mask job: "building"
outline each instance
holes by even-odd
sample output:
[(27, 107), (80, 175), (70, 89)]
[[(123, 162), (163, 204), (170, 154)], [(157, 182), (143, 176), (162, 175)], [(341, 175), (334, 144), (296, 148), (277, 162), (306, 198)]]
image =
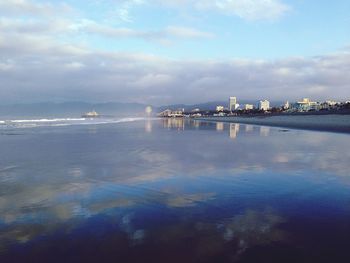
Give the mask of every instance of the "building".
[(224, 106), (222, 106), (218, 105), (217, 107), (216, 105), (216, 110), (217, 112), (221, 112), (224, 111)]
[(259, 110), (261, 110), (268, 111), (270, 108), (270, 102), (267, 100), (262, 100), (264, 101), (259, 101), (259, 108), (258, 106)]
[(254, 105), (250, 104), (245, 104), (244, 107), (245, 110), (253, 110), (254, 109)]
[(319, 110), (320, 108), (320, 104), (318, 102), (314, 102), (312, 101), (308, 98), (303, 98), (303, 100), (301, 101), (296, 102), (293, 106), (293, 110), (300, 112), (304, 112), (308, 111)]
[(236, 110), (239, 106), (237, 103), (237, 98), (235, 97), (230, 97), (229, 100), (229, 110), (232, 111)]
[(290, 108), (290, 104), (289, 101), (286, 101), (286, 102), (283, 107), (284, 110), (288, 110)]
[(338, 105), (336, 104), (341, 104), (339, 102), (335, 101), (327, 100), (325, 103), (332, 107)]
[(336, 101), (331, 101), (329, 100), (318, 104), (318, 110), (335, 110), (339, 107), (341, 103)]
[(184, 115), (184, 111), (180, 110), (173, 111), (169, 109), (167, 109), (162, 112), (158, 113), (158, 117), (183, 117)]
[(157, 114), (159, 118), (160, 117), (170, 117), (172, 111), (169, 109), (167, 109)]
[(221, 111), (222, 112), (214, 113), (213, 116), (220, 117), (226, 116), (226, 113), (225, 113)]

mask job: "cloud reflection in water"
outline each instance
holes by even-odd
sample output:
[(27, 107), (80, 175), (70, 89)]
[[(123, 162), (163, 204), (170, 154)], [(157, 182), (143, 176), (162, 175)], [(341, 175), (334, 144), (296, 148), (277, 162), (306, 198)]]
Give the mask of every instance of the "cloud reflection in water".
[[(283, 240), (285, 236), (279, 225), (289, 219), (277, 214), (279, 210), (264, 210), (259, 191), (271, 182), (271, 189), (286, 195), (290, 194), (287, 185), (291, 182), (303, 182), (304, 174), (311, 174), (307, 178), (309, 184), (317, 183), (318, 189), (323, 189), (320, 183), (325, 177), (349, 184), (348, 171), (350, 141), (346, 135), (329, 133), (292, 130), (286, 133), (273, 128), (239, 124), (213, 123), (179, 119), (163, 119), (119, 125), (108, 125), (92, 129), (85, 127), (61, 127), (54, 133), (22, 135), (19, 141), (2, 137), (0, 153), (12, 162), (0, 162), (0, 245), (3, 249), (14, 243), (24, 244), (44, 236), (53, 236), (56, 231), (63, 229), (68, 234), (101, 217), (127, 236), (131, 246), (140, 246), (155, 239), (177, 247), (175, 243), (188, 238), (196, 241), (191, 248), (198, 257), (218, 254), (231, 249), (234, 256), (245, 252), (248, 248)], [(270, 174), (279, 174), (279, 185), (269, 178)], [(139, 219), (146, 218), (148, 214), (152, 215), (148, 221)], [(251, 203), (238, 202), (248, 200), (252, 199)]]

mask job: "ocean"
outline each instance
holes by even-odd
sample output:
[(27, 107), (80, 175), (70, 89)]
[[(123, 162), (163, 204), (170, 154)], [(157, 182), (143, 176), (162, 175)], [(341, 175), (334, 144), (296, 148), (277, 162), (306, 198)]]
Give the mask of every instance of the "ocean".
[(98, 119), (69, 118), (0, 121), (0, 262), (219, 262), (350, 262), (350, 172), (350, 138), (348, 134), (332, 133), (240, 124), (177, 119), (115, 118)]

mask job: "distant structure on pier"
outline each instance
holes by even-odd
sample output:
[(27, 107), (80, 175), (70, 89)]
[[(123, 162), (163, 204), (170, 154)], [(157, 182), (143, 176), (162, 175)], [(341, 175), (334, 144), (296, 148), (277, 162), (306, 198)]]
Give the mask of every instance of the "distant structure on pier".
[(157, 114), (159, 115), (156, 116), (161, 117), (183, 117), (184, 115), (184, 109), (175, 110), (175, 111), (168, 109), (165, 110)]
[(145, 109), (145, 112), (147, 116), (151, 116), (152, 112), (152, 107), (151, 106), (147, 106)]

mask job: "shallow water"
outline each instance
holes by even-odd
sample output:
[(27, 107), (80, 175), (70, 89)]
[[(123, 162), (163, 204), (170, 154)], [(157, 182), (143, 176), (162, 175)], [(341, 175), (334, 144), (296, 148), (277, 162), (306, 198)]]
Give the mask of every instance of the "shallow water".
[(127, 119), (122, 121), (87, 123), (75, 120), (67, 125), (53, 125), (44, 121), (31, 123), (38, 125), (33, 127), (3, 124), (0, 135), (0, 262), (287, 262), (350, 262), (350, 226), (350, 144), (349, 135), (343, 134), (282, 129), (269, 127), (223, 123), (211, 123), (178, 119), (149, 120)]

